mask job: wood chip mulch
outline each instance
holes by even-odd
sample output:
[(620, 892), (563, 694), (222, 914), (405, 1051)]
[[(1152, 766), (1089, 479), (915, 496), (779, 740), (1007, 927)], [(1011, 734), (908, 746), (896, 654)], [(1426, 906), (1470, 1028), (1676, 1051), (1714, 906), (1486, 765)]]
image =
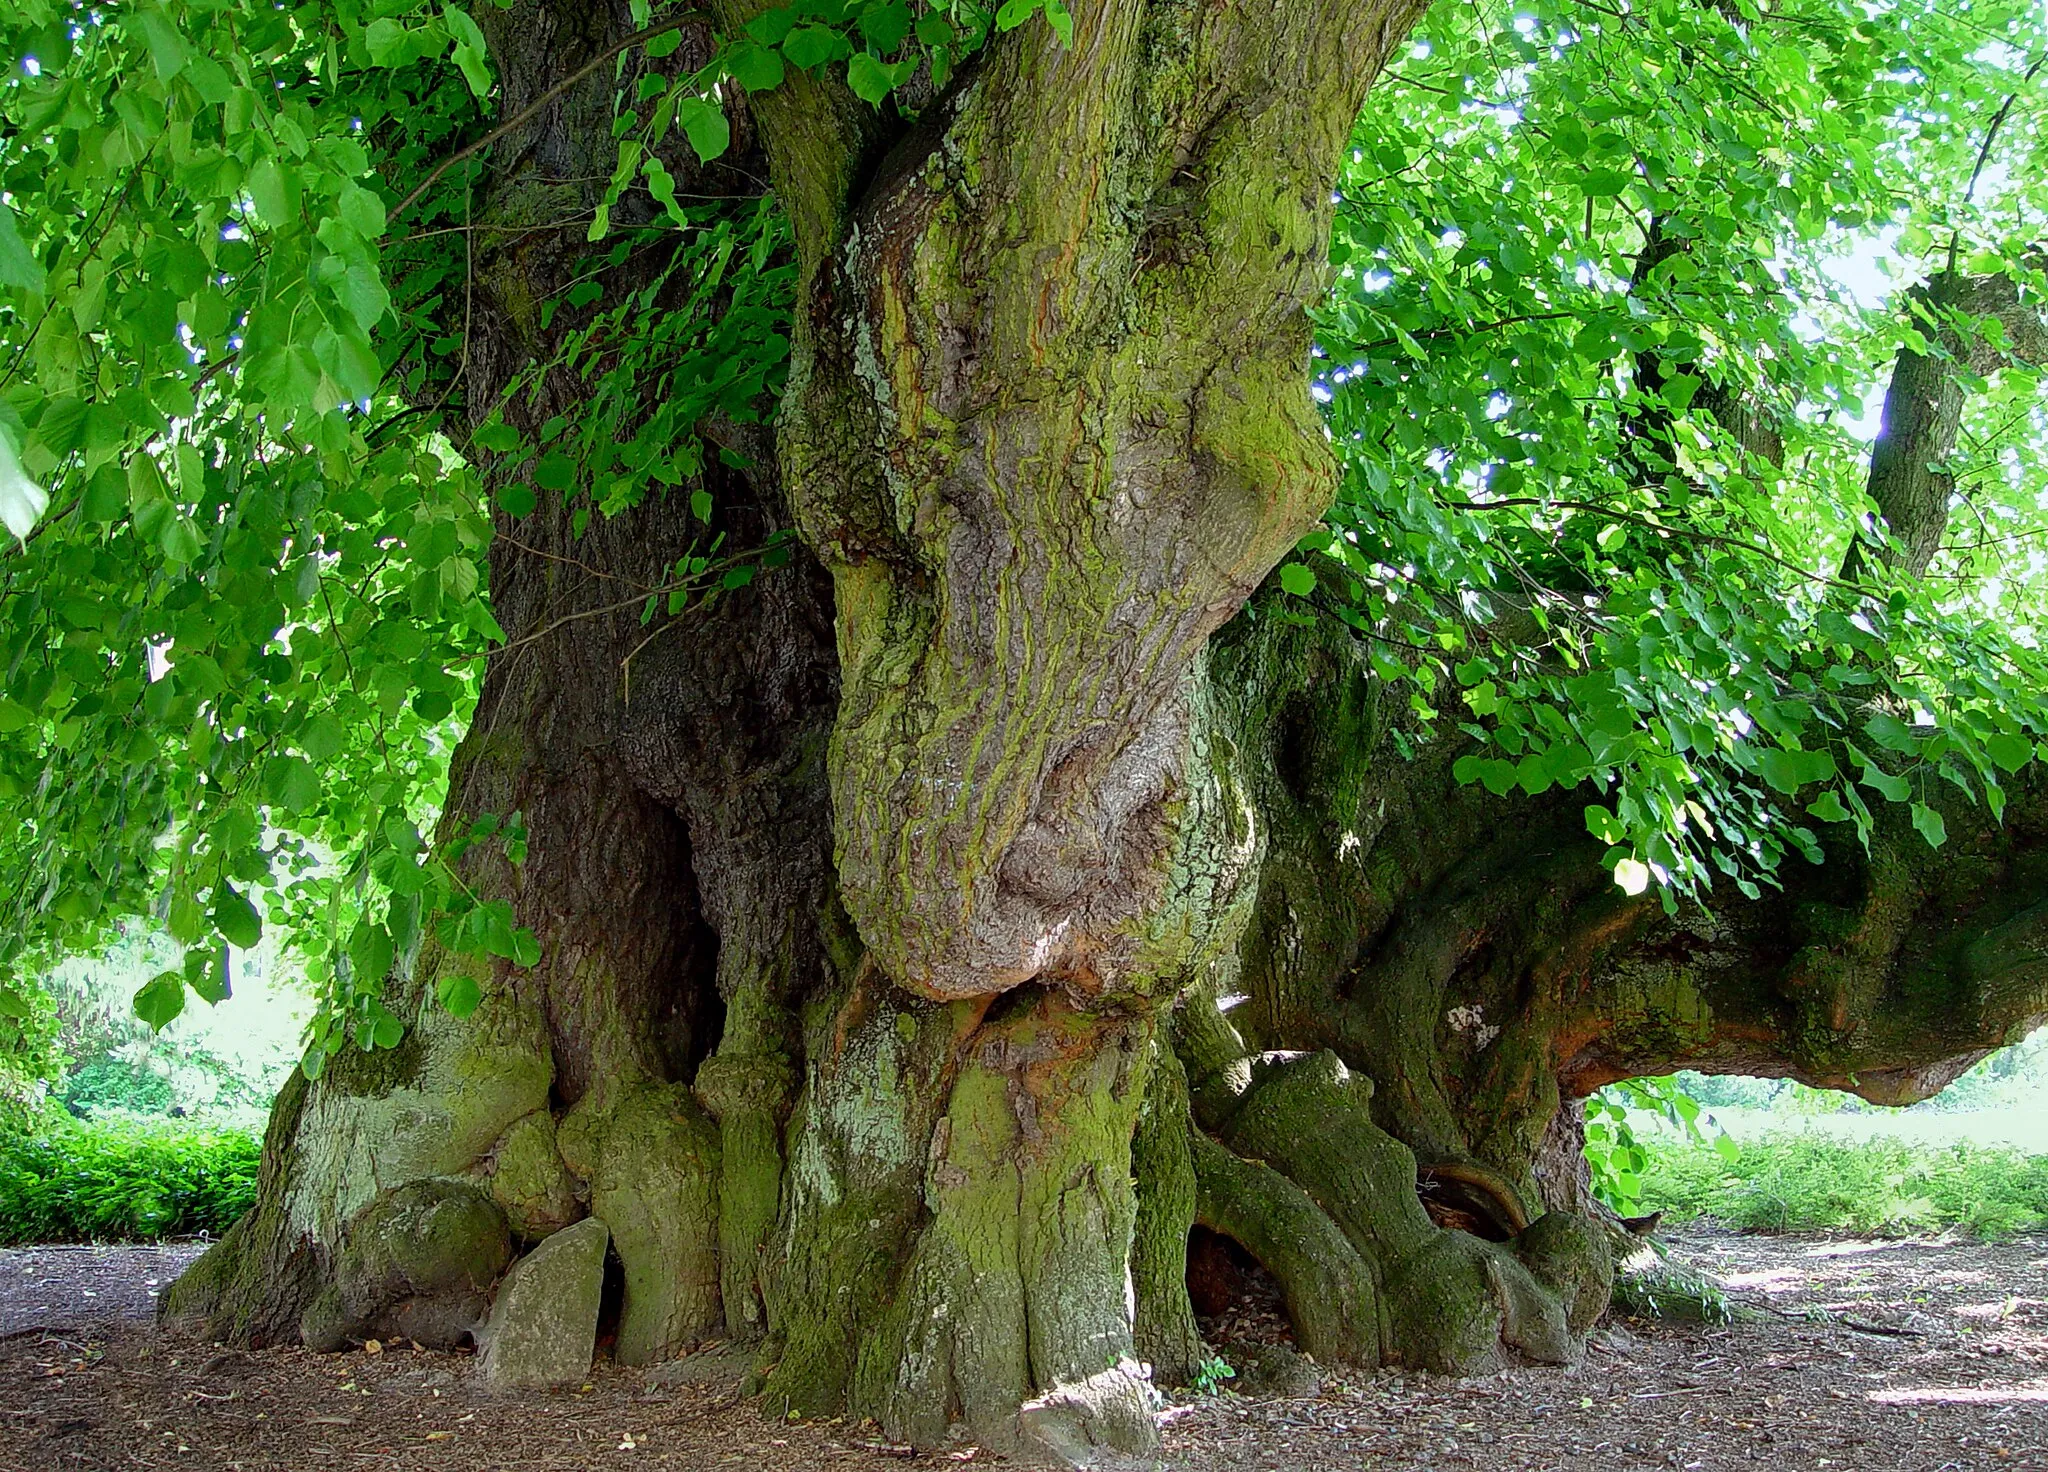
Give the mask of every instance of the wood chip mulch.
[[(1570, 1469), (1575, 1472), (1770, 1468), (1770, 1472), (1931, 1472), (2048, 1467), (2048, 1242), (1859, 1241), (1752, 1237), (1698, 1229), (1672, 1238), (1680, 1256), (1726, 1279), (1746, 1315), (1732, 1326), (1625, 1321), (1604, 1327), (1582, 1368), (1519, 1368), (1465, 1382), (1415, 1374), (1325, 1375), (1319, 1394), (1291, 1400), (1199, 1396), (1168, 1411), (1164, 1466), (1189, 1472)], [(986, 1464), (993, 1459), (965, 1445), (913, 1453), (851, 1423), (787, 1423), (736, 1393), (737, 1357), (700, 1376), (673, 1365), (649, 1373), (599, 1365), (586, 1386), (522, 1400), (491, 1399), (474, 1385), (472, 1357), (391, 1346), (376, 1354), (245, 1353), (159, 1336), (148, 1320), (151, 1286), (175, 1268), (176, 1248), (0, 1251), (0, 1470), (13, 1472), (111, 1472), (155, 1468), (197, 1472), (561, 1472), (591, 1468), (748, 1469), (762, 1471)]]

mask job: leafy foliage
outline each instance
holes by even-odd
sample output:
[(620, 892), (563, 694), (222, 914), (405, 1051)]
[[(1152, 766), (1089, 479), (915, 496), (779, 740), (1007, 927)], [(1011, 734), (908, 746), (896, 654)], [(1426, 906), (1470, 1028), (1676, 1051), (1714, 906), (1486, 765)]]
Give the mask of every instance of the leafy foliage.
[(42, 991), (27, 991), (13, 996), (14, 1012), (0, 1015), (0, 1134), (25, 1133), (46, 1111), (47, 1087), (62, 1065), (62, 1056), (56, 1044), (59, 1027), (54, 1001)]
[(1705, 1216), (1737, 1228), (1783, 1232), (1846, 1230), (1864, 1234), (1905, 1235), (1953, 1227), (1992, 1239), (2048, 1227), (2048, 1157), (1973, 1145), (1933, 1147), (1882, 1137), (1850, 1143), (1802, 1130), (1743, 1140), (1738, 1150), (1727, 1154), (1662, 1139), (1647, 1145), (1642, 1202), (1679, 1220)]
[(1596, 1092), (1584, 1101), (1585, 1151), (1595, 1195), (1618, 1215), (1633, 1216), (1644, 1211), (1645, 1176), (1651, 1165), (1651, 1146), (1636, 1133), (1631, 1111), (1651, 1114), (1676, 1127), (1692, 1144), (1707, 1147), (1726, 1161), (1735, 1159), (1736, 1143), (1672, 1076), (1626, 1080)]
[(205, 1232), (222, 1233), (253, 1204), (261, 1140), (251, 1133), (118, 1121), (58, 1122), (39, 1133), (0, 1137), (0, 1245), (70, 1241), (149, 1240)]
[(140, 981), (163, 969), (167, 955), (175, 958), (177, 946), (145, 926), (131, 923), (101, 957), (73, 957), (44, 974), (43, 984), (58, 1013), (62, 1071), (52, 1077), (49, 1093), (68, 1113), (81, 1117), (113, 1113), (204, 1118), (207, 1122), (245, 1124), (261, 1119), (296, 1052), (286, 1055), (294, 1022), (305, 1010), (280, 984), (285, 947), (274, 937), (255, 951), (235, 953), (236, 1007), (225, 1018), (183, 1017), (159, 1032), (135, 1014), (131, 999)]
[[(1946, 839), (1931, 789), (1950, 784), (2000, 812), (2008, 775), (2033, 759), (2048, 722), (2038, 650), (2039, 569), (2023, 539), (2039, 528), (2041, 415), (2036, 370), (2009, 361), (1971, 404), (1963, 478), (1983, 530), (1921, 581), (1865, 571), (1853, 587), (1839, 575), (1852, 540), (1883, 538), (1864, 489), (1864, 421), (1900, 346), (1926, 347), (1929, 323), (1894, 303), (1865, 307), (1838, 283), (1842, 256), (1888, 250), (1909, 280), (1956, 263), (2044, 285), (2027, 247), (2048, 208), (2038, 107), (2048, 36), (2037, 7), (1997, 4), (1962, 21), (1916, 2), (1872, 10), (1823, 0), (1613, 9), (1567, 4), (1435, 9), (1360, 121), (1331, 253), (1341, 281), (1321, 315), (1318, 385), (1346, 474), (1328, 530), (1305, 543), (1310, 562), (1425, 722), (1470, 741), (1457, 775), (1497, 793), (1594, 784), (1586, 819), (1624, 890), (1698, 891), (1718, 867), (1753, 895), (1790, 852), (1819, 858), (1816, 824), (1850, 822), (1867, 840), (1875, 803), (1903, 803), (1930, 845)], [(1988, 157), (2010, 174), (1998, 190), (1978, 188)]]
[[(484, 600), (479, 558), (490, 533), (477, 478), (431, 437), (402, 433), (402, 392), (425, 393), (440, 369), (425, 305), (449, 284), (454, 255), (379, 248), (388, 217), (371, 150), (390, 163), (440, 147), (476, 110), (440, 84), (447, 67), (485, 83), (476, 27), (449, 9), (403, 47), (390, 40), (398, 15), (314, 6), (289, 13), (194, 5), (93, 12), (34, 2), (9, 12), (0, 46), (14, 68), (0, 95), (9, 146), (0, 161), (20, 252), (0, 298), (2, 420), (27, 473), (49, 487), (52, 510), (0, 574), (0, 784), (19, 820), (0, 841), (0, 976), (100, 938), (113, 917), (157, 909), (186, 956), (138, 997), (138, 1012), (158, 1026), (182, 1010), (187, 986), (212, 1002), (231, 986), (226, 946), (255, 944), (267, 918), (290, 924), (333, 976), (347, 977), (351, 938), (366, 924), (397, 929), (459, 896), (425, 858), (420, 826), (431, 813), (495, 623)], [(357, 1032), (384, 1025), (376, 979), (348, 990), (339, 1005)], [(401, 901), (393, 923), (370, 917), (371, 880)]]
[[(694, 474), (698, 419), (757, 417), (786, 356), (787, 267), (775, 257), (782, 224), (765, 204), (738, 218), (680, 209), (668, 233), (687, 237), (653, 287), (592, 317), (512, 388), (563, 370), (590, 383), (589, 417), (526, 445), (500, 427), (470, 445), (464, 423), (486, 417), (466, 400), (471, 164), (428, 169), (486, 119), (491, 81), (480, 27), (458, 7), (398, 0), (261, 10), (197, 1), (102, 10), (35, 0), (0, 23), (0, 410), (0, 499), (21, 547), (0, 566), (0, 793), (17, 819), (0, 838), (0, 1011), (17, 1031), (37, 1006), (27, 977), (55, 954), (99, 945), (118, 916), (156, 912), (185, 953), (136, 995), (137, 1015), (161, 1028), (197, 993), (211, 1003), (231, 990), (230, 953), (282, 923), (327, 999), (310, 1035), (309, 1069), (343, 1045), (390, 1046), (404, 1029), (381, 999), (386, 972), (432, 937), (449, 948), (532, 964), (539, 950), (503, 903), (481, 903), (457, 871), (463, 850), (485, 842), (516, 864), (525, 844), (519, 814), (489, 816), (437, 846), (427, 838), (494, 640), (484, 555), (493, 532), (485, 479), (449, 438), (490, 469), (501, 509), (531, 511), (536, 491), (579, 495), (610, 512)], [(646, 608), (648, 618), (749, 578), (763, 550), (724, 551), (710, 534)], [(389, 181), (427, 176), (403, 198)]]

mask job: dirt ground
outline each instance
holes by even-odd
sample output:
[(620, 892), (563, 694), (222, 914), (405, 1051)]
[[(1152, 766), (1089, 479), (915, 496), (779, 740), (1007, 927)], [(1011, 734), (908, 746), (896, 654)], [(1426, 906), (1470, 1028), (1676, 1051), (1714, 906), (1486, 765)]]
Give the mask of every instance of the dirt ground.
[[(1466, 1382), (1419, 1375), (1327, 1376), (1319, 1395), (1293, 1399), (1197, 1398), (1167, 1412), (1165, 1466), (1180, 1472), (1562, 1468), (1622, 1472), (1656, 1468), (1903, 1472), (2048, 1466), (2048, 1239), (1993, 1245), (1749, 1237), (1693, 1230), (1671, 1238), (1676, 1254), (1725, 1278), (1748, 1313), (1732, 1326), (1624, 1320), (1601, 1330), (1584, 1367), (1517, 1369)], [(778, 1424), (768, 1409), (738, 1399), (732, 1358), (709, 1353), (646, 1372), (600, 1366), (583, 1388), (524, 1401), (491, 1400), (474, 1388), (471, 1357), (392, 1348), (322, 1357), (295, 1350), (248, 1354), (158, 1336), (147, 1320), (153, 1296), (192, 1248), (38, 1249), (0, 1252), (0, 1468), (84, 1472), (160, 1468), (207, 1472), (303, 1472), (307, 1467), (375, 1472), (513, 1472), (517, 1469), (825, 1469), (955, 1465), (992, 1460), (968, 1445), (911, 1455), (848, 1423)]]

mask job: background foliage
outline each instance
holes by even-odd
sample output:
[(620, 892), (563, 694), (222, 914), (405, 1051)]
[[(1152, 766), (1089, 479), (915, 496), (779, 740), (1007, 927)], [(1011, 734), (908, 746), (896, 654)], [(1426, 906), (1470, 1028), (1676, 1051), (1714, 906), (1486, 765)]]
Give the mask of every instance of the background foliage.
[(0, 1246), (67, 1241), (144, 1241), (200, 1233), (221, 1234), (253, 1204), (261, 1137), (248, 1131), (196, 1129), (192, 1125), (102, 1120), (54, 1123), (32, 1135), (0, 1135)]
[(1979, 1237), (1995, 1238), (2048, 1229), (2048, 1155), (1972, 1144), (1932, 1147), (1881, 1137), (1851, 1143), (1797, 1130), (1744, 1141), (1725, 1156), (1666, 1139), (1650, 1140), (1646, 1148), (1642, 1205), (1682, 1221), (1707, 1216), (1730, 1228), (1776, 1232), (1845, 1231), (1869, 1235), (1905, 1236), (1954, 1228)]
[(1955, 267), (2024, 278), (2040, 303), (2039, 242), (2048, 195), (2040, 102), (2048, 38), (2038, 6), (1662, 4), (1632, 7), (1544, 4), (1435, 8), (1360, 120), (1331, 251), (1341, 278), (1320, 319), (1318, 386), (1346, 472), (1338, 504), (1289, 588), (1333, 591), (1423, 720), (1473, 741), (1459, 774), (1498, 793), (1593, 783), (1585, 818), (1624, 888), (1676, 897), (1723, 869), (1752, 895), (1790, 854), (1819, 859), (1816, 825), (1846, 821), (1867, 837), (1873, 804), (1903, 802), (1931, 845), (1946, 839), (1931, 789), (1952, 786), (2000, 812), (2005, 782), (2048, 731), (2040, 653), (2043, 419), (2037, 369), (2009, 359), (1973, 397), (1957, 463), (1967, 528), (1924, 580), (1886, 576), (1866, 557), (1854, 587), (1841, 577), (1853, 540), (1882, 540), (1865, 487), (1867, 451), (1892, 360), (1930, 330), (1897, 293), (1847, 291), (1843, 268), (1878, 289)]

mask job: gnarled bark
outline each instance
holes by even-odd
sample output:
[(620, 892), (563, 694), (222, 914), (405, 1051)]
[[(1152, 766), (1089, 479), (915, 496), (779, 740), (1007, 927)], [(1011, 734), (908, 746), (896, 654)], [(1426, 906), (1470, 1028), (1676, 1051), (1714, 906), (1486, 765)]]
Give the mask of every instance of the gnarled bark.
[(1982, 1056), (2048, 1020), (2048, 965), (2032, 941), (2048, 907), (2048, 790), (2031, 768), (2009, 780), (2003, 822), (1953, 793), (1934, 795), (1948, 822), (1948, 844), (1933, 851), (1896, 808), (1883, 809), (1866, 855), (1847, 823), (1821, 829), (1824, 864), (1789, 863), (1779, 890), (1748, 901), (1730, 884), (1668, 916), (1655, 896), (1625, 896), (1608, 877), (1581, 819), (1587, 791), (1496, 798), (1451, 779), (1457, 742), (1439, 742), (1408, 762), (1397, 756), (1362, 649), (1335, 620), (1267, 621), (1234, 628), (1216, 652), (1220, 684), (1268, 692), (1242, 742), (1268, 838), (1259, 895), (1234, 982), (1246, 1000), (1228, 1014), (1250, 1050), (1327, 1048), (1377, 1082), (1372, 1118), (1430, 1165), (1478, 1166), (1511, 1185), (1524, 1204), (1574, 1202), (1572, 1144), (1549, 1137), (1558, 1108), (1613, 1080), (1687, 1068), (1793, 1077), (1893, 1104), (1928, 1096)]

